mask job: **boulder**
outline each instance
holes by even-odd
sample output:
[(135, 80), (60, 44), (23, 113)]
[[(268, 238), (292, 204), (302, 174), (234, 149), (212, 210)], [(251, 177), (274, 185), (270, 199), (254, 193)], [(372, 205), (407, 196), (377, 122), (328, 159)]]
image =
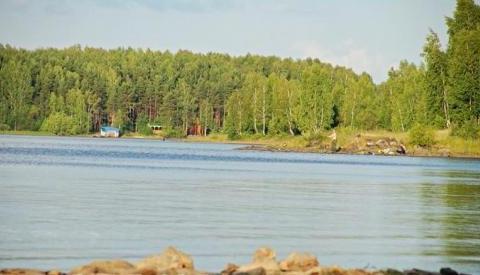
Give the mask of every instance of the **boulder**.
[(262, 267), (256, 267), (258, 268), (251, 269), (247, 271), (237, 271), (232, 274), (234, 275), (266, 275), (266, 270)]
[(0, 270), (0, 274), (4, 275), (44, 275), (47, 273), (39, 270), (23, 268), (9, 268), (7, 269), (2, 269)]
[(291, 253), (287, 258), (280, 263), (280, 269), (283, 271), (300, 271), (304, 272), (312, 269), (319, 266), (319, 263), (317, 259), (313, 254), (307, 253)]
[(388, 155), (392, 152), (390, 148), (386, 148), (381, 150), (378, 152), (385, 155)]
[(260, 248), (255, 251), (253, 258), (253, 262), (244, 266), (240, 266), (234, 274), (241, 273), (262, 272), (259, 268), (263, 268), (266, 274), (270, 275), (273, 274), (279, 274), (281, 273), (279, 265), (276, 259), (276, 252), (269, 248)]
[(385, 270), (380, 270), (373, 273), (376, 275), (403, 275), (405, 274), (401, 271), (389, 268)]
[(120, 274), (135, 273), (135, 267), (127, 261), (121, 260), (106, 260), (104, 261), (94, 261), (86, 265), (75, 268), (70, 272), (71, 275), (80, 274), (96, 274), (100, 273), (109, 274)]
[(406, 147), (402, 144), (400, 144), (397, 149), (396, 152), (400, 154), (406, 154)]
[(153, 255), (144, 259), (136, 264), (136, 268), (139, 270), (149, 270), (147, 269), (155, 270), (158, 272), (169, 272), (166, 270), (176, 270), (182, 272), (182, 274), (188, 271), (193, 271), (194, 267), (192, 258), (188, 255), (178, 250), (173, 247), (169, 247), (158, 255)]
[(383, 139), (379, 139), (379, 141), (378, 139), (376, 143), (375, 143), (378, 147), (383, 148), (387, 146), (388, 146), (388, 142), (387, 141)]
[(230, 263), (221, 271), (221, 274), (224, 275), (230, 275), (234, 273), (239, 267), (237, 265)]
[(340, 267), (336, 266), (333, 266), (329, 267), (315, 267), (303, 273), (303, 274), (310, 275), (384, 275), (386, 274), (381, 271), (370, 271), (363, 269), (344, 269)]
[(443, 157), (449, 157), (450, 155), (450, 150), (446, 148), (443, 148), (438, 150), (438, 154)]
[(405, 270), (404, 273), (406, 275), (438, 275), (441, 273), (427, 271), (425, 270), (418, 269), (414, 268), (415, 269)]
[(445, 267), (440, 269), (440, 274), (443, 275), (458, 275), (460, 274), (456, 271), (448, 267)]
[(270, 248), (263, 247), (258, 249), (254, 252), (253, 262), (260, 262), (270, 260), (275, 260), (276, 258), (276, 252)]

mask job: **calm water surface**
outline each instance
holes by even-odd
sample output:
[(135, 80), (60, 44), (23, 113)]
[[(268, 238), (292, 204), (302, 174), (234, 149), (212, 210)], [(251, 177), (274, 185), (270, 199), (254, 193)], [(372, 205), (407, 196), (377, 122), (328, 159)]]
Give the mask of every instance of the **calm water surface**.
[(437, 270), (443, 266), (450, 266), (464, 272), (480, 274), (480, 162), (471, 160), (424, 158), (357, 156), (237, 151), (238, 145), (207, 144), (118, 139), (0, 136), (0, 267), (70, 268), (94, 259), (126, 258), (133, 261), (173, 245), (193, 255), (197, 269), (218, 271), (228, 262), (247, 263), (258, 246), (271, 246), (281, 259), (292, 251), (308, 251), (317, 255), (321, 264), (328, 265), (338, 264), (346, 267), (407, 268), (416, 267)]

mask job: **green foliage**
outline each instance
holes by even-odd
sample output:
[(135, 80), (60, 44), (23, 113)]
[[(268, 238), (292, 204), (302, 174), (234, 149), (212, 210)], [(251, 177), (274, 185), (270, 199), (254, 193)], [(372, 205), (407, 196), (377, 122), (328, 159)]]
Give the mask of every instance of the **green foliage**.
[(449, 127), (450, 123), (450, 113), (446, 81), (447, 79), (447, 57), (444, 51), (442, 51), (439, 37), (435, 32), (431, 31), (427, 38), (427, 40), (423, 50), (423, 55), (426, 67), (425, 75), (426, 93), (426, 106), (427, 112), (426, 117), (432, 126), (437, 127)]
[(149, 127), (148, 122), (148, 118), (144, 116), (141, 116), (137, 121), (137, 131), (141, 134), (145, 136), (152, 135), (153, 133), (152, 129)]
[(470, 121), (467, 121), (461, 125), (456, 125), (452, 128), (451, 135), (461, 137), (467, 139), (476, 139), (480, 138), (480, 127), (477, 123), (477, 122), (473, 120), (468, 120)]
[(163, 130), (163, 136), (166, 138), (183, 138), (185, 137), (185, 133), (180, 129), (176, 129), (169, 127), (164, 129)]
[(1, 64), (0, 71), (0, 123), (8, 124), (13, 130), (24, 129), (29, 124), (28, 117), (28, 111), (30, 108), (32, 94), (31, 79), (29, 72), (30, 69), (27, 65), (20, 61), (12, 60), (6, 60), (5, 63)]
[[(49, 115), (42, 123), (40, 129), (44, 131), (58, 135), (72, 135), (88, 133), (91, 122), (89, 114), (87, 110), (87, 101), (86, 94), (78, 89), (71, 89), (66, 93), (65, 97), (51, 93), (49, 99), (48, 98), (49, 106), (48, 111)], [(32, 111), (36, 113), (36, 110)]]
[(388, 101), (383, 103), (388, 110), (389, 122), (389, 128), (394, 131), (402, 131), (404, 132), (411, 128), (415, 121), (426, 122), (425, 93), (424, 76), (423, 69), (405, 61), (400, 62), (399, 69), (392, 69), (389, 73), (389, 79), (383, 84), (382, 91)]
[(409, 140), (410, 144), (415, 145), (417, 145), (423, 147), (430, 147), (435, 144), (435, 135), (434, 131), (430, 127), (417, 123), (409, 130)]
[(327, 138), (322, 132), (308, 132), (304, 134), (303, 137), (306, 142), (308, 148), (309, 147), (320, 146)]
[(60, 112), (56, 112), (49, 115), (43, 122), (41, 127), (41, 131), (52, 133), (56, 135), (74, 135), (80, 132), (79, 126), (75, 124), (73, 117), (72, 117)]
[(234, 128), (229, 127), (227, 128), (226, 129), (227, 138), (230, 140), (235, 140), (239, 139), (240, 136), (238, 134), (235, 130)]
[(10, 126), (7, 124), (0, 124), (0, 131), (6, 131), (10, 130)]
[(452, 121), (453, 124), (462, 125), (467, 121), (480, 119), (480, 58), (478, 58), (480, 54), (480, 6), (476, 4), (473, 0), (458, 0), (455, 12), (453, 18), (447, 18), (447, 22), (449, 38), (449, 42), (447, 50), (447, 77), (448, 97)]

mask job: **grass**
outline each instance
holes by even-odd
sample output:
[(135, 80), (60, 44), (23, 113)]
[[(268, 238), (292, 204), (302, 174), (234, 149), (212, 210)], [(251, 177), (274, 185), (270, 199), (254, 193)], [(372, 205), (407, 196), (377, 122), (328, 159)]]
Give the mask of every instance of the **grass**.
[(40, 131), (21, 130), (13, 131), (15, 130), (2, 130), (4, 131), (0, 131), (0, 134), (3, 135), (17, 135), (36, 136), (54, 136), (54, 134), (48, 132)]
[(448, 149), (451, 155), (453, 156), (476, 157), (480, 156), (480, 139), (465, 139), (463, 138), (450, 136), (447, 129), (446, 133), (442, 133), (442, 131), (437, 132), (436, 139), (436, 146), (441, 148)]

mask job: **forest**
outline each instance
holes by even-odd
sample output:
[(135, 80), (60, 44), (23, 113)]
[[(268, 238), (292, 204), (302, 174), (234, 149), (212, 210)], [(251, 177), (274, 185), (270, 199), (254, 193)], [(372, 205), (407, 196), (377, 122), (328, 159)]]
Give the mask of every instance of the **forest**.
[(249, 135), (301, 135), (314, 134), (337, 127), (368, 130), (381, 129), (406, 132), (416, 125), (436, 129), (451, 129), (451, 134), (467, 138), (478, 138), (480, 121), (480, 7), (472, 0), (458, 0), (453, 16), (445, 18), (448, 29), (448, 44), (441, 45), (439, 37), (433, 30), (427, 34), (423, 49), (418, 49), (424, 61), (418, 64), (403, 61), (388, 72), (388, 80), (376, 85), (368, 73), (358, 74), (348, 68), (328, 64), (316, 59), (297, 59), (252, 55), (233, 57), (226, 54), (211, 53), (203, 54), (183, 50), (176, 52), (123, 48), (107, 50), (76, 45), (63, 49), (47, 48), (28, 50), (0, 44), (0, 130), (39, 130), (61, 135), (76, 135), (97, 132), (102, 125), (112, 125), (126, 131), (150, 134), (149, 124), (161, 125), (166, 135), (179, 137), (194, 134), (225, 133), (231, 138)]

